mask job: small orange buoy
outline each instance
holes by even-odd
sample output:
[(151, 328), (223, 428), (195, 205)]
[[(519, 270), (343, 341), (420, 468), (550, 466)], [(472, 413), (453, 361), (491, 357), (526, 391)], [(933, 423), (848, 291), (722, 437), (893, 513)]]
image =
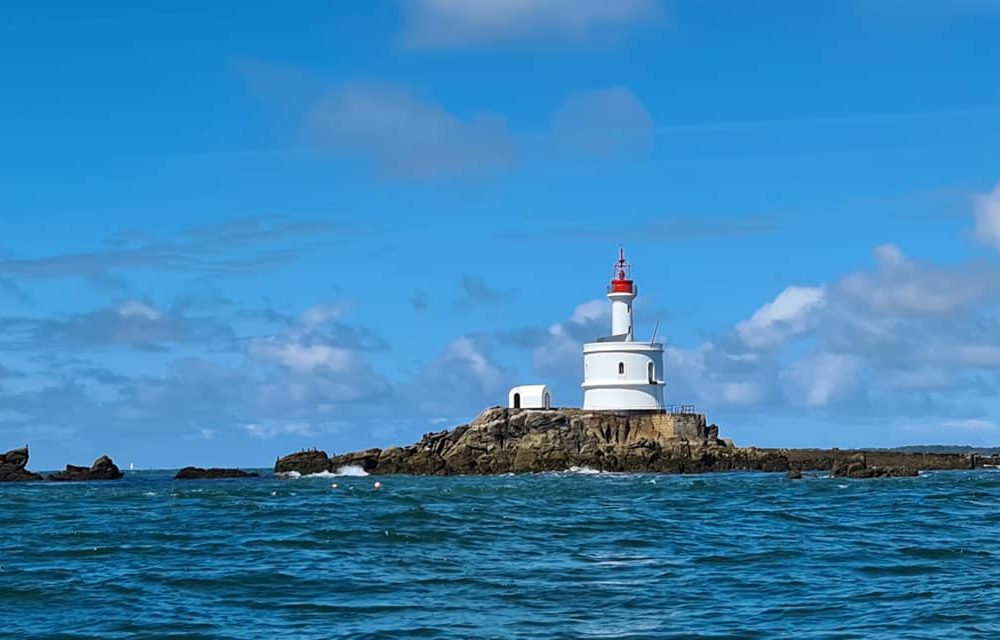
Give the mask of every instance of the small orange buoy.
[(374, 488), (377, 489), (381, 489), (382, 487), (382, 486), (381, 482), (377, 481), (374, 484)]

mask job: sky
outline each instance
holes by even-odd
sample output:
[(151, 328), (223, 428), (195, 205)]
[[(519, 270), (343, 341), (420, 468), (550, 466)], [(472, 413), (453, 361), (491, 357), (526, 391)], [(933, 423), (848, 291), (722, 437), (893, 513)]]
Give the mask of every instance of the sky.
[(270, 466), (277, 456), (313, 446), (331, 452), (410, 443), (424, 434), (471, 421), (484, 407), (503, 404), (512, 384), (549, 383), (557, 406), (580, 406), (583, 342), (610, 332), (610, 308), (604, 294), (619, 245), (625, 248), (638, 283), (637, 334), (665, 340), (666, 401), (695, 405), (740, 445), (850, 447), (940, 443), (1000, 446), (1000, 27), (1000, 0), (477, 0), (162, 2), (4, 2), (0, 25), (0, 451), (28, 444), (36, 470), (88, 463), (103, 453), (138, 468), (214, 465)]

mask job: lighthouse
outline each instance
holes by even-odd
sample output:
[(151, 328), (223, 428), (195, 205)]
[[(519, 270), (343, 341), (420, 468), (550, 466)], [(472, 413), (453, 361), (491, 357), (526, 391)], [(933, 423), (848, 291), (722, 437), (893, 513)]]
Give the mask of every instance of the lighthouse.
[(625, 259), (624, 250), (620, 249), (619, 256), (606, 294), (611, 303), (611, 335), (584, 345), (584, 380), (582, 386), (584, 390), (583, 409), (599, 411), (662, 411), (664, 407), (663, 396), (663, 344), (652, 341), (636, 341), (634, 335), (633, 303), (638, 294), (638, 288), (631, 276), (631, 266)]

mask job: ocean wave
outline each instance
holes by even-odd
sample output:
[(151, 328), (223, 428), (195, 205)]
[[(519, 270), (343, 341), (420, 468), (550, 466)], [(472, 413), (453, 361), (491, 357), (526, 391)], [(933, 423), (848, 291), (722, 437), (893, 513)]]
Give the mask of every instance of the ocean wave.
[(584, 475), (595, 475), (604, 473), (605, 472), (585, 466), (571, 466), (566, 472), (575, 474)]
[(325, 471), (309, 474), (302, 474), (296, 471), (283, 472), (275, 474), (278, 477), (289, 479), (308, 478), (330, 478), (347, 476), (352, 477), (361, 477), (370, 475), (361, 467), (356, 465), (348, 465), (337, 468), (337, 472)]
[(338, 468), (334, 476), (344, 476), (363, 477), (369, 475), (362, 467), (355, 465), (347, 465)]

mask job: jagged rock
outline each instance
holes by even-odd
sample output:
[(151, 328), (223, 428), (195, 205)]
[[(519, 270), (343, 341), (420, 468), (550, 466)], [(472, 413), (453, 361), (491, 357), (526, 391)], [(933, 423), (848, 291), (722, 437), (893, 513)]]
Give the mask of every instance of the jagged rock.
[(255, 472), (249, 472), (235, 468), (207, 468), (193, 467), (189, 466), (182, 469), (175, 474), (174, 479), (181, 480), (214, 479), (245, 478), (254, 478), (259, 477), (259, 473)]
[(788, 470), (786, 477), (791, 480), (797, 480), (802, 479), (803, 476), (801, 470), (793, 468)]
[(911, 466), (889, 466), (869, 465), (869, 453), (858, 453), (850, 455), (847, 459), (835, 461), (830, 470), (830, 475), (834, 477), (856, 478), (910, 477), (918, 475), (918, 468)]
[(360, 467), (366, 472), (372, 472), (377, 466), (381, 450), (376, 448), (365, 451), (345, 454), (338, 456), (334, 456), (330, 458), (328, 467), (332, 472), (348, 466)]
[[(851, 472), (854, 477), (884, 477), (888, 474), (899, 475), (914, 475), (920, 470), (968, 470), (982, 467), (989, 461), (982, 458), (967, 454), (953, 453), (917, 453), (893, 450), (876, 450), (862, 451), (842, 450), (834, 448), (829, 450), (807, 449), (784, 449), (780, 450), (788, 459), (791, 466), (806, 471), (823, 471), (839, 477), (847, 477), (848, 467), (855, 465)], [(867, 471), (870, 467), (879, 471)]]
[(453, 475), (562, 471), (575, 466), (607, 471), (634, 472), (695, 473), (748, 470), (774, 472), (832, 471), (833, 475), (845, 477), (882, 477), (914, 475), (921, 469), (971, 469), (992, 464), (1000, 464), (1000, 460), (962, 454), (800, 449), (765, 449), (736, 447), (732, 440), (720, 438), (717, 425), (707, 425), (704, 414), (673, 415), (649, 412), (588, 412), (578, 409), (536, 410), (493, 407), (484, 411), (472, 422), (447, 431), (426, 433), (420, 441), (408, 446), (368, 450), (329, 457), (321, 451), (302, 451), (277, 460), (275, 473), (297, 472), (304, 475), (356, 465), (373, 474)]
[(28, 447), (21, 448), (12, 450), (0, 455), (0, 482), (33, 481), (42, 479), (41, 475), (27, 471), (26, 467), (29, 457)]
[(324, 451), (314, 450), (305, 450), (282, 457), (277, 460), (274, 469), (275, 474), (298, 473), (304, 475), (319, 473), (331, 470), (329, 457)]
[(87, 467), (72, 465), (67, 465), (64, 471), (49, 475), (47, 479), (53, 481), (83, 481), (106, 480), (117, 480), (125, 476), (109, 457), (105, 455), (98, 458), (91, 467)]
[[(718, 439), (718, 427), (708, 427), (702, 414), (673, 415), (648, 412), (587, 412), (577, 409), (541, 410), (508, 409), (496, 407), (486, 410), (471, 423), (450, 430), (425, 434), (421, 440), (413, 445), (343, 454), (326, 460), (326, 468), (332, 470), (351, 465), (359, 466), (369, 473), (431, 475), (488, 474), (552, 471), (562, 471), (575, 466), (607, 471), (688, 473), (737, 470), (786, 471), (789, 463), (781, 452), (750, 448), (738, 448)], [(312, 452), (301, 452), (277, 460), (275, 472), (315, 473), (323, 468), (325, 462)]]

